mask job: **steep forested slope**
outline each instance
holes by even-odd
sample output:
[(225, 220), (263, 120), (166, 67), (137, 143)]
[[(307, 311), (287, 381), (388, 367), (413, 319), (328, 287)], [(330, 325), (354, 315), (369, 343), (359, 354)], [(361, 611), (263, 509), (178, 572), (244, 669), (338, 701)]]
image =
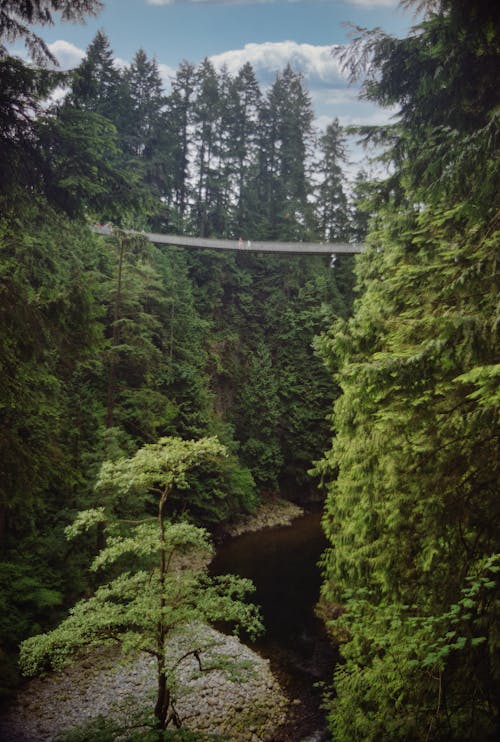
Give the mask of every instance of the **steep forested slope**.
[(399, 104), (399, 121), (385, 135), (394, 164), (394, 176), (378, 189), (376, 213), (358, 272), (361, 295), (351, 321), (336, 325), (322, 343), (325, 357), (342, 366), (337, 378), (343, 392), (335, 407), (335, 443), (321, 465), (330, 486), (324, 523), (332, 545), (325, 559), (324, 605), (333, 632), (343, 643), (344, 662), (336, 672), (329, 718), (334, 739), (481, 740), (497, 738), (500, 690), (499, 593), (500, 554), (498, 470), (499, 457), (498, 392), (499, 371), (498, 174), (498, 13), (489, 2), (425, 2), (426, 18), (406, 40), (391, 39), (378, 31), (361, 35), (347, 57), (354, 74), (365, 76), (365, 95), (386, 105)]

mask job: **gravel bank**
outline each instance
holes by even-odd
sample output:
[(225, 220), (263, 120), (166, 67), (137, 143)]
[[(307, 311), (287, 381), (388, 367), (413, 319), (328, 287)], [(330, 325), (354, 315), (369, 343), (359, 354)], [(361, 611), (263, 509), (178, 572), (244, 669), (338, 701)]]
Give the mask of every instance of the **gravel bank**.
[[(130, 726), (137, 724), (139, 715), (153, 709), (156, 686), (155, 660), (145, 654), (125, 664), (117, 652), (104, 650), (96, 652), (59, 673), (52, 673), (44, 678), (32, 680), (19, 691), (9, 710), (0, 720), (0, 738), (5, 742), (50, 742), (63, 732), (102, 716)], [(193, 731), (220, 735), (234, 742), (254, 742), (273, 739), (275, 730), (284, 722), (289, 704), (270, 669), (268, 660), (264, 659), (233, 637), (224, 635), (207, 627), (197, 627), (197, 644), (202, 640), (207, 649), (203, 653), (203, 666), (208, 668), (229, 659), (237, 662), (237, 666), (231, 674), (221, 669), (199, 672), (198, 662), (191, 657), (182, 662), (176, 675), (176, 709), (185, 727)], [(172, 645), (172, 657), (178, 657), (194, 645), (189, 638), (179, 636)]]
[(304, 514), (304, 510), (297, 505), (289, 501), (275, 498), (262, 503), (254, 514), (243, 516), (237, 519), (234, 523), (230, 524), (224, 528), (224, 533), (231, 537), (237, 536), (245, 533), (258, 531), (270, 527), (290, 525), (294, 519)]

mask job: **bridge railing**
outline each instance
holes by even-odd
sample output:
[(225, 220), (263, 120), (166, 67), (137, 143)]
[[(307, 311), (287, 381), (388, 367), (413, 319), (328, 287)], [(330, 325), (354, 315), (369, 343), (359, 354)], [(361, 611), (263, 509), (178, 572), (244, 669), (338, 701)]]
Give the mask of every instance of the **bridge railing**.
[[(181, 235), (140, 232), (135, 232), (131, 230), (125, 230), (130, 234), (141, 234), (152, 243), (199, 249), (212, 249), (233, 250), (251, 252), (267, 252), (289, 254), (357, 254), (363, 252), (363, 245), (358, 243), (340, 242), (326, 242), (322, 243), (308, 242), (274, 241), (234, 240), (211, 238), (204, 238)], [(99, 234), (108, 235), (112, 234), (114, 230), (113, 225), (94, 225), (93, 230)]]

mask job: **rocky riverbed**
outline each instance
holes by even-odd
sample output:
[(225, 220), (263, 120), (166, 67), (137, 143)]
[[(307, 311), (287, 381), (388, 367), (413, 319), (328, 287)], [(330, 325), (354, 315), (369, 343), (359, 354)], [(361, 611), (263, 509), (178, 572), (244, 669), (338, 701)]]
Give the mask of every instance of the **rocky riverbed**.
[(255, 513), (239, 517), (238, 519), (224, 528), (224, 533), (229, 536), (234, 537), (246, 533), (259, 531), (263, 529), (271, 527), (289, 525), (297, 518), (304, 514), (304, 510), (297, 505), (289, 501), (277, 498), (273, 498), (262, 503)]
[[(5, 742), (50, 742), (69, 730), (101, 717), (118, 722), (123, 728), (140, 726), (145, 713), (151, 715), (154, 704), (156, 685), (155, 660), (145, 654), (125, 662), (116, 651), (104, 650), (99, 653), (94, 652), (63, 671), (30, 681), (18, 693), (8, 712), (0, 720), (0, 738)], [(175, 685), (176, 709), (185, 727), (190, 730), (239, 742), (254, 742), (275, 739), (275, 732), (285, 720), (289, 704), (269, 666), (269, 662), (231, 636), (227, 636), (207, 627), (196, 627), (198, 645), (202, 643), (206, 648), (202, 655), (202, 673), (196, 660), (191, 656), (179, 665)], [(172, 660), (192, 648), (192, 636), (177, 637), (171, 645)], [(223, 669), (209, 669), (221, 664), (228, 666)]]
[[(268, 742), (285, 739), (282, 733), (292, 709), (295, 713), (300, 700), (288, 698), (270, 668), (270, 662), (234, 638), (204, 626), (196, 626), (198, 634), (195, 644), (189, 632), (171, 642), (172, 662), (201, 642), (206, 648), (202, 655), (202, 672), (192, 655), (182, 662), (176, 671), (175, 692), (175, 708), (185, 727), (192, 731), (208, 735), (217, 735), (232, 742)], [(147, 714), (151, 723), (156, 691), (156, 668), (154, 659), (145, 654), (125, 661), (116, 650), (104, 649), (84, 656), (63, 671), (29, 681), (19, 691), (8, 709), (0, 718), (0, 739), (4, 742), (51, 742), (70, 730), (101, 718), (116, 722), (125, 729), (139, 727)], [(230, 537), (271, 527), (291, 524), (293, 520), (303, 514), (303, 509), (285, 500), (273, 499), (260, 506), (256, 513), (242, 517), (225, 529), (225, 535)], [(227, 666), (223, 669), (209, 669), (221, 664)]]

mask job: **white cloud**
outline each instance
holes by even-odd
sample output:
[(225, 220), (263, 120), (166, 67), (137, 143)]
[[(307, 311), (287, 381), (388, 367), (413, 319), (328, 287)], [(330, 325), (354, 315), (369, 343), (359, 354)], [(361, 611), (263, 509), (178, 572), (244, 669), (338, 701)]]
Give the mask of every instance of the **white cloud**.
[(176, 71), (175, 69), (166, 64), (158, 63), (158, 68), (159, 72), (165, 91), (169, 92), (171, 85), (171, 81), (174, 76), (175, 78)]
[(335, 46), (316, 46), (288, 41), (282, 42), (250, 43), (241, 49), (232, 50), (210, 57), (212, 62), (218, 69), (225, 65), (233, 76), (247, 62), (251, 63), (261, 84), (271, 83), (276, 72), (282, 70), (289, 63), (294, 71), (303, 73), (316, 116), (314, 125), (322, 131), (333, 118), (337, 118), (342, 126), (384, 125), (392, 122), (397, 108), (384, 109), (369, 101), (359, 99), (359, 88), (348, 84), (334, 55)]
[(369, 101), (359, 99), (357, 88), (337, 88), (314, 90), (311, 95), (314, 108), (317, 114), (316, 124), (323, 128), (333, 118), (337, 118), (342, 126), (355, 126), (386, 125), (394, 122), (394, 117), (398, 110), (398, 107), (383, 108)]
[(63, 40), (57, 40), (47, 46), (59, 63), (61, 69), (65, 70), (74, 68), (79, 65), (82, 59), (85, 55), (85, 51), (76, 46), (70, 42)]
[(368, 104), (360, 100), (356, 105), (352, 107), (350, 111), (344, 113), (340, 113), (338, 117), (339, 121), (342, 126), (382, 126), (395, 123), (398, 109), (394, 108), (383, 109), (378, 107), (373, 104)]
[(311, 95), (312, 101), (315, 107), (335, 106), (351, 106), (359, 102), (358, 94), (360, 89), (351, 86), (336, 87), (316, 89), (311, 91)]
[(296, 72), (301, 72), (307, 81), (316, 84), (331, 84), (343, 80), (342, 74), (339, 63), (333, 56), (334, 46), (317, 46), (309, 44), (302, 44), (292, 41), (249, 43), (241, 49), (231, 50), (215, 55), (210, 58), (213, 64), (220, 69), (224, 64), (231, 74), (235, 74), (245, 63), (249, 62), (257, 74), (281, 70), (289, 63)]

